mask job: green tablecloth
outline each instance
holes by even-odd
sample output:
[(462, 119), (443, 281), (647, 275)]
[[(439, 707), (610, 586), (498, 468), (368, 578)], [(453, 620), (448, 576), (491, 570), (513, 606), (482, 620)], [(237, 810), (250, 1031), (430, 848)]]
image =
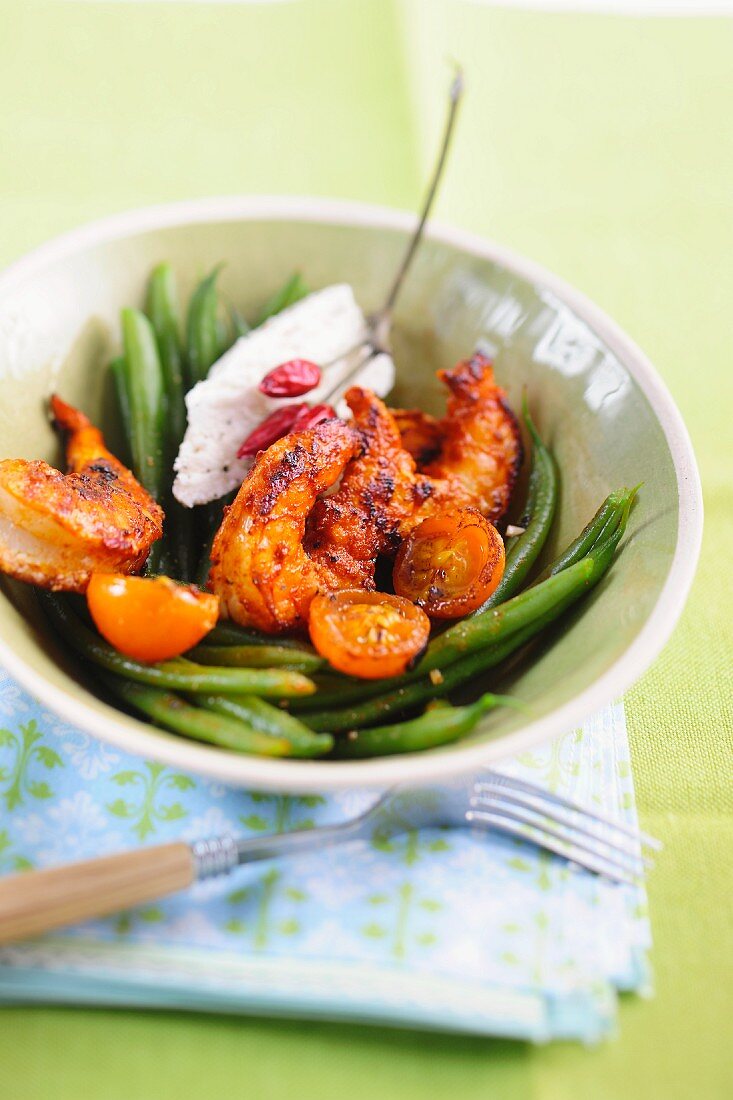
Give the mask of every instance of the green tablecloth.
[(0, 262), (7, 262), (53, 233), (122, 207), (212, 193), (259, 192), (318, 193), (414, 207), (440, 119), (448, 56), (463, 60), (471, 87), (438, 216), (518, 248), (566, 277), (611, 313), (650, 354), (678, 401), (695, 441), (705, 487), (707, 518), (702, 564), (688, 609), (663, 656), (627, 698), (638, 798), (644, 825), (664, 840), (667, 847), (649, 883), (657, 995), (622, 1007), (619, 1040), (593, 1052), (562, 1045), (536, 1050), (517, 1044), (292, 1022), (63, 1009), (6, 1010), (0, 1014), (0, 1093), (9, 1100), (175, 1098), (206, 1096), (298, 1097), (479, 1097), (548, 1100), (570, 1097), (704, 1100), (732, 1095), (730, 986), (732, 809), (730, 676), (732, 600), (728, 575), (733, 544), (731, 413), (733, 406), (733, 20), (652, 20), (507, 11), (461, 1), (312, 0), (262, 5), (15, 3), (0, 5)]

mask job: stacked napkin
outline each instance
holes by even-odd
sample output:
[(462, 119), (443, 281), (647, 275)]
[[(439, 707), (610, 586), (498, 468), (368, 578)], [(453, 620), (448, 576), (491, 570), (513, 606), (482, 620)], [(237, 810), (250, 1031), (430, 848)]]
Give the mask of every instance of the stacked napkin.
[[(564, 1037), (594, 1042), (613, 1030), (618, 991), (649, 992), (649, 933), (644, 889), (600, 880), (520, 841), (468, 830), (424, 830), (372, 846), (351, 844), (278, 862), (259, 863), (140, 908), (0, 951), (0, 1000), (6, 1003), (52, 1002), (159, 1007), (329, 1018), (505, 1036), (541, 1041)], [(251, 834), (317, 826), (356, 815), (376, 797), (374, 790), (297, 797), (242, 791), (120, 752), (58, 719), (0, 671), (0, 873), (47, 866), (138, 846), (226, 833)], [(636, 817), (623, 707), (614, 704), (555, 742), (507, 761), (500, 769), (632, 823)]]

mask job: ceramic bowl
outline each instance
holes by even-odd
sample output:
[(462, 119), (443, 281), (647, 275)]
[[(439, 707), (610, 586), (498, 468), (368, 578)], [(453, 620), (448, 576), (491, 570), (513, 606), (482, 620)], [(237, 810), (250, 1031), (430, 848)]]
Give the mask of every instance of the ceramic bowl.
[[(486, 241), (455, 230), (432, 227), (399, 300), (394, 336), (398, 381), (393, 403), (440, 410), (443, 395), (434, 373), (481, 346), (495, 354), (496, 374), (516, 407), (524, 387), (541, 431), (554, 450), (562, 475), (558, 514), (546, 557), (575, 537), (610, 489), (644, 482), (622, 552), (601, 584), (502, 685), (525, 704), (524, 710), (497, 709), (466, 741), (424, 753), (356, 762), (273, 760), (237, 755), (162, 732), (113, 708), (94, 695), (77, 662), (53, 639), (28, 588), (3, 580), (0, 598), (0, 662), (29, 690), (63, 718), (122, 749), (234, 785), (293, 792), (430, 780), (495, 762), (576, 727), (591, 711), (621, 696), (659, 653), (680, 614), (695, 570), (701, 538), (702, 512), (699, 479), (689, 437), (670, 395), (648, 360), (612, 321), (571, 288), (536, 265)], [(207, 270), (224, 260), (220, 289), (246, 313), (256, 308), (295, 267), (301, 269), (312, 288), (347, 280), (366, 312), (377, 307), (414, 221), (409, 215), (366, 206), (308, 199), (237, 198), (205, 200), (133, 212), (91, 224), (40, 247), (0, 275), (0, 455), (60, 461), (59, 447), (47, 421), (46, 398), (55, 389), (106, 428), (113, 449), (118, 436), (106, 366), (119, 348), (119, 307), (140, 302), (150, 268), (165, 257), (176, 269), (184, 295)]]

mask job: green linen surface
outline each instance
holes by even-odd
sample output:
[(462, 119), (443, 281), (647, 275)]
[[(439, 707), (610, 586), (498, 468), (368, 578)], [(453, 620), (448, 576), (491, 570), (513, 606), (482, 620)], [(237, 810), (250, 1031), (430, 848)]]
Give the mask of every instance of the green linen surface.
[(730, 678), (733, 597), (727, 572), (733, 551), (733, 461), (730, 420), (733, 403), (733, 19), (644, 19), (506, 10), (466, 0), (300, 0), (269, 4), (4, 2), (0, 3), (0, 262), (6, 263), (52, 234), (121, 208), (214, 193), (312, 193), (414, 207), (439, 127), (449, 57), (463, 61), (470, 88), (438, 216), (518, 249), (559, 273), (607, 309), (649, 354), (672, 391), (689, 425), (701, 467), (707, 510), (702, 564), (683, 620), (660, 660), (626, 698), (637, 794), (643, 825), (667, 844), (649, 883), (657, 997), (622, 1007), (620, 1039), (594, 1051), (306, 1023), (57, 1009), (4, 1010), (0, 1030), (0, 1079), (6, 1100), (253, 1097), (257, 1100), (481, 1096), (499, 1100), (562, 1100), (569, 1096), (602, 1100), (711, 1100), (732, 1095), (730, 958), (733, 831)]

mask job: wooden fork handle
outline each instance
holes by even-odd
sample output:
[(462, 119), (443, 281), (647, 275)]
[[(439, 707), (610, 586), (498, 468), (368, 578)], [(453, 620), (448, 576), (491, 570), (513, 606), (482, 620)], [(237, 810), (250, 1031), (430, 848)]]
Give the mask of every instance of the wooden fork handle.
[(181, 841), (43, 870), (24, 872), (0, 879), (0, 944), (25, 939), (58, 927), (113, 913), (182, 889), (190, 885), (196, 876), (194, 856), (190, 847)]

